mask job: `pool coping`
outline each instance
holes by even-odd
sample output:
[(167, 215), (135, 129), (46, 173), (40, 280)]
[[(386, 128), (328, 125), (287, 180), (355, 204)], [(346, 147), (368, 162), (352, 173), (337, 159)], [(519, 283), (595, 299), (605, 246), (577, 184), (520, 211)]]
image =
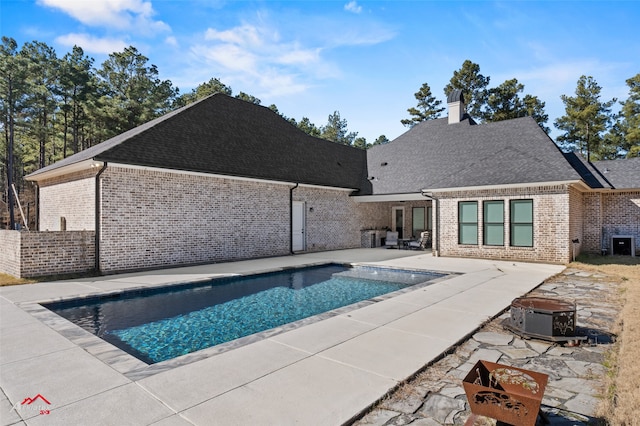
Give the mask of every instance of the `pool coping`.
[[(245, 274), (231, 274), (210, 279), (204, 278), (187, 282), (183, 280), (151, 286), (142, 286), (113, 290), (97, 293), (90, 293), (78, 296), (71, 296), (16, 303), (20, 308), (70, 341), (83, 349), (131, 380), (135, 381), (218, 355), (256, 342), (330, 318), (348, 313), (448, 279), (455, 277), (459, 273), (406, 268), (398, 268), (387, 266), (382, 267), (376, 264), (359, 262), (311, 262), (307, 264), (274, 268)], [(104, 297), (132, 292), (194, 284), (232, 277), (245, 277), (325, 265), (336, 264), (352, 267), (366, 267), (420, 273), (430, 273), (443, 275), (427, 281), (408, 286), (398, 290), (295, 321), (263, 331), (157, 363), (148, 364), (141, 360), (41, 305)]]

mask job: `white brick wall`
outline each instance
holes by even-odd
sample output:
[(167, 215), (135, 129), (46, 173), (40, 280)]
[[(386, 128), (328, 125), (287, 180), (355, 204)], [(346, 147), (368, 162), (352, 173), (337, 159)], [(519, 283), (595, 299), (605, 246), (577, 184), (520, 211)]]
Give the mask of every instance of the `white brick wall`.
[(95, 169), (72, 174), (59, 178), (44, 181), (39, 184), (39, 231), (60, 231), (61, 217), (66, 218), (66, 230), (95, 230)]
[[(293, 185), (218, 178), (211, 176), (109, 165), (101, 178), (100, 268), (104, 272), (111, 272), (224, 261), (289, 254), (290, 248), (290, 190)], [(640, 191), (612, 193), (582, 193), (574, 188), (561, 185), (540, 187), (439, 193), (440, 219), (439, 249), (440, 255), (560, 263), (571, 261), (573, 248), (572, 239), (579, 238), (578, 251), (599, 252), (602, 231), (607, 239), (612, 234), (636, 235), (636, 245), (640, 244)], [(293, 190), (293, 200), (305, 202), (307, 252), (360, 247), (362, 229), (381, 229), (391, 225), (392, 206), (405, 206), (404, 227), (410, 233), (412, 222), (412, 207), (428, 207), (430, 200), (408, 202), (356, 203), (347, 191), (301, 186)], [(87, 171), (40, 183), (40, 230), (59, 230), (61, 216), (65, 216), (68, 230), (94, 230), (95, 171)], [(534, 211), (534, 247), (509, 247), (509, 201), (513, 199), (532, 199)], [(486, 200), (503, 200), (505, 204), (505, 245), (500, 247), (482, 245), (482, 202)], [(478, 201), (479, 213), (479, 245), (458, 245), (458, 201)], [(15, 270), (16, 254), (7, 249), (0, 264), (2, 270)], [(94, 249), (88, 242), (81, 242), (88, 252), (79, 263), (89, 264)], [(30, 239), (43, 256), (47, 246)], [(15, 246), (11, 236), (5, 234), (9, 246)]]
[[(290, 254), (290, 185), (218, 178), (210, 176), (118, 167), (110, 165), (101, 176), (101, 193), (100, 262), (102, 271), (110, 272), (176, 265), (204, 263)], [(360, 222), (355, 203), (349, 198), (349, 192), (317, 188), (300, 187), (293, 190), (293, 200), (305, 202), (307, 221), (306, 243), (309, 251), (360, 247)]]
[(5, 273), (21, 278), (87, 272), (95, 269), (95, 233), (91, 231), (43, 232), (36, 232), (0, 230), (0, 272)]
[(600, 253), (601, 248), (605, 248), (611, 253), (611, 235), (631, 235), (635, 237), (636, 253), (640, 253), (640, 191), (622, 191), (618, 192), (588, 193), (584, 195), (584, 242), (583, 251), (594, 253)]
[[(548, 186), (539, 188), (512, 188), (467, 192), (462, 191), (438, 194), (440, 214), (440, 241), (439, 245), (440, 255), (496, 259), (564, 263), (570, 261), (572, 251), (571, 242), (572, 236), (570, 230), (570, 208), (568, 188), (564, 186)], [(509, 201), (516, 199), (532, 199), (534, 215), (534, 247), (513, 247), (509, 245), (510, 233)], [(482, 202), (486, 200), (503, 200), (505, 204), (504, 246), (483, 246), (483, 213)], [(458, 201), (478, 201), (478, 245), (458, 245)]]

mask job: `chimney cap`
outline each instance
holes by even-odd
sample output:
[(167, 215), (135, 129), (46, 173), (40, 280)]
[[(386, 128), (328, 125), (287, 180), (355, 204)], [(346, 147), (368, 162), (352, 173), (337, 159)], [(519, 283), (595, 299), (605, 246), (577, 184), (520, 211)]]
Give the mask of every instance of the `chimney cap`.
[(453, 91), (449, 93), (447, 100), (447, 103), (460, 102), (464, 102), (463, 94), (461, 89), (454, 89)]

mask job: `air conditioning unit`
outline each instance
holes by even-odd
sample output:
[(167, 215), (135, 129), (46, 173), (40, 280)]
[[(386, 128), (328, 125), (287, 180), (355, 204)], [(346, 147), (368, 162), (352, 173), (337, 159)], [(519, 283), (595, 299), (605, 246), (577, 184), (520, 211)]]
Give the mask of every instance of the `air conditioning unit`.
[(631, 235), (613, 235), (611, 238), (611, 253), (614, 255), (624, 255), (635, 256), (635, 237)]

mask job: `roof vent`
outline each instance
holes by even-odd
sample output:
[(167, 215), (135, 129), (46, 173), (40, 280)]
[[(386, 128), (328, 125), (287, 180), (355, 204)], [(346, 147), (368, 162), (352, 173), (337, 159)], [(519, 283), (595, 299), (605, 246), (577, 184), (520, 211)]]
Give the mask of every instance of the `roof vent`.
[(465, 110), (463, 93), (461, 89), (456, 89), (449, 93), (447, 100), (448, 106), (448, 124), (452, 124), (459, 123), (462, 119), (464, 115)]
[(388, 164), (388, 162), (383, 162), (382, 161), (381, 166), (387, 166)]

